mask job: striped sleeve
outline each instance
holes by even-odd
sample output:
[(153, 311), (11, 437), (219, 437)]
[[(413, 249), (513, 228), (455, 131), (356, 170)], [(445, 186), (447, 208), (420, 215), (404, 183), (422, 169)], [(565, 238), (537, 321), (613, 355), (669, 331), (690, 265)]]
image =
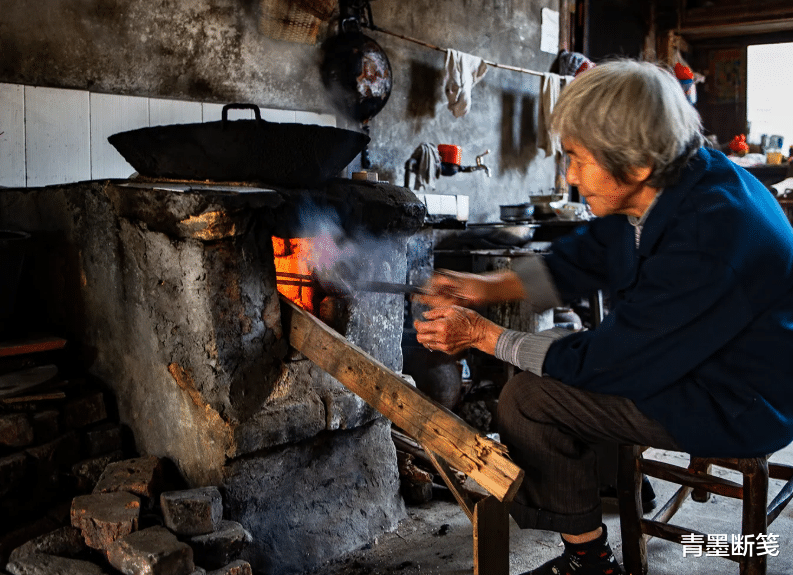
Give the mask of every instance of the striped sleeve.
[(529, 371), (537, 375), (543, 376), (542, 369), (546, 354), (552, 343), (574, 332), (563, 328), (556, 327), (536, 333), (529, 333), (510, 330), (504, 330), (497, 341), (494, 356), (499, 359), (507, 362), (523, 370)]

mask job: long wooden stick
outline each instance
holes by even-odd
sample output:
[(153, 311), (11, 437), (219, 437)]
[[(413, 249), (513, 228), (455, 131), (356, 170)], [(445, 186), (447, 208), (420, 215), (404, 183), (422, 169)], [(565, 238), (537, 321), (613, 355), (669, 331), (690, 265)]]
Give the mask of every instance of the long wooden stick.
[(524, 471), (508, 459), (506, 447), (481, 435), (461, 419), (417, 390), (394, 372), (307, 312), (282, 297), (282, 314), (291, 345), (426, 447), (444, 459), (455, 468), (469, 476), (501, 502), (511, 502), (524, 476)]

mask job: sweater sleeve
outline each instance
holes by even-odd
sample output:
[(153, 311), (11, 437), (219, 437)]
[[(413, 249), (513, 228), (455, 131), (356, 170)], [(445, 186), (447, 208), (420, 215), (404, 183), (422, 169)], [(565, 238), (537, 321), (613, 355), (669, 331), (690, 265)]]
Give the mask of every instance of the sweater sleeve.
[(560, 307), (562, 303), (552, 277), (542, 258), (534, 254), (518, 259), (513, 263), (512, 269), (520, 279), (529, 304), (533, 311), (538, 313), (554, 307)]
[(529, 371), (537, 375), (543, 376), (543, 365), (547, 351), (555, 341), (574, 332), (561, 328), (553, 328), (536, 333), (529, 333), (510, 330), (506, 330), (500, 335), (496, 345), (495, 357), (512, 364), (521, 369)]

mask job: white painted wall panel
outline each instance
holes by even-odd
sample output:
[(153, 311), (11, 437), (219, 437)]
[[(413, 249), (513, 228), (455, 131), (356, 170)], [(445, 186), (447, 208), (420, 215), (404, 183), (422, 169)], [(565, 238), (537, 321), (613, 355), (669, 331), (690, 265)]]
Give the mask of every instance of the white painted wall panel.
[(90, 165), (90, 144), (89, 93), (85, 91), (32, 87), (25, 87), (25, 114), (26, 118), (25, 131), (27, 170), (27, 186), (33, 187), (88, 180), (91, 176)]
[(199, 102), (193, 102), (163, 99), (149, 99), (149, 126), (155, 126), (177, 124), (198, 123), (202, 123), (202, 104)]
[(25, 187), (26, 183), (25, 158), (24, 103), (24, 87), (20, 85), (0, 83), (0, 186), (9, 187)]
[(305, 111), (297, 111), (295, 114), (295, 121), (298, 123), (325, 126), (336, 127), (336, 117), (332, 114), (323, 114)]
[(202, 122), (210, 122), (217, 121), (221, 120), (221, 116), (223, 105), (215, 103), (202, 103)]
[(274, 109), (264, 108), (260, 108), (261, 117), (266, 121), (284, 123), (295, 123), (295, 111)]
[(90, 97), (91, 153), (91, 179), (122, 178), (127, 178), (136, 171), (129, 165), (115, 148), (106, 139), (113, 134), (148, 127), (149, 123), (149, 102), (148, 98), (91, 93)]

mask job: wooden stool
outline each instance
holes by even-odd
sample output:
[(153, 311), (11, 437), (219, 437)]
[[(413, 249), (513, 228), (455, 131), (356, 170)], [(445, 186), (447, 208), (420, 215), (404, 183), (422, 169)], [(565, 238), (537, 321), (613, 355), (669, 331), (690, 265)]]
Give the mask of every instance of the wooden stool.
[[(642, 458), (645, 447), (633, 445), (621, 445), (619, 454), (618, 495), (622, 539), (624, 568), (631, 575), (645, 575), (648, 571), (646, 541), (651, 537), (658, 537), (684, 545), (692, 549), (699, 548), (703, 554), (711, 540), (707, 534), (667, 523), (678, 510), (687, 496), (693, 491), (692, 498), (698, 501), (706, 501), (710, 493), (743, 500), (741, 537), (743, 542), (756, 542), (758, 535), (766, 536), (768, 527), (781, 512), (793, 496), (793, 467), (768, 462), (767, 458), (705, 458), (691, 457), (688, 468)], [(641, 474), (682, 485), (651, 520), (644, 519), (641, 506)], [(719, 555), (739, 563), (741, 575), (762, 575), (766, 573), (767, 555), (733, 553), (732, 543), (729, 539), (722, 545)], [(710, 474), (713, 465), (738, 471), (743, 475), (743, 485)], [(767, 506), (769, 477), (788, 482)]]

